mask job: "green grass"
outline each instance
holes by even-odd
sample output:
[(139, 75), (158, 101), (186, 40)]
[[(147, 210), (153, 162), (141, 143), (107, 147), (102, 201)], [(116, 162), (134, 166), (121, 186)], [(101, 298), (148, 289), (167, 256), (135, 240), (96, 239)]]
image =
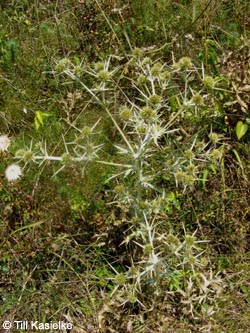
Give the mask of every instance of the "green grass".
[[(104, 332), (108, 327), (115, 332), (235, 332), (249, 332), (250, 281), (249, 246), (249, 131), (238, 141), (235, 128), (238, 121), (247, 122), (247, 113), (242, 108), (243, 102), (249, 107), (248, 91), (239, 91), (250, 84), (250, 75), (247, 61), (249, 54), (249, 19), (246, 14), (249, 10), (248, 1), (171, 1), (96, 1), (1, 1), (0, 64), (0, 135), (7, 134), (13, 140), (9, 152), (0, 152), (0, 316), (2, 320), (37, 320), (41, 322), (71, 321), (74, 325), (74, 332)], [(159, 218), (161, 237), (174, 233), (182, 242), (186, 233), (196, 233), (197, 239), (210, 241), (204, 247), (209, 270), (219, 271), (222, 279), (223, 292), (216, 302), (219, 311), (211, 318), (201, 315), (198, 319), (184, 313), (178, 288), (185, 285), (189, 279), (198, 284), (198, 280), (185, 268), (160, 279), (159, 289), (153, 287), (154, 281), (149, 280), (136, 295), (146, 307), (137, 302), (125, 302), (131, 283), (120, 286), (116, 279), (123, 276), (132, 262), (143, 262), (151, 248), (145, 244), (140, 248), (127, 238), (132, 227), (133, 210), (124, 204), (110, 205), (117, 198), (118, 180), (107, 181), (116, 171), (114, 166), (91, 162), (87, 168), (79, 168), (71, 162), (59, 173), (62, 163), (47, 161), (40, 166), (30, 163), (23, 178), (16, 183), (8, 183), (4, 176), (5, 168), (14, 161), (15, 152), (24, 148), (39, 149), (38, 142), (46, 143), (49, 153), (59, 156), (64, 152), (64, 142), (75, 141), (75, 128), (91, 127), (100, 119), (95, 131), (94, 141), (96, 145), (106, 143), (99, 159), (124, 163), (124, 158), (117, 154), (113, 143), (123, 144), (119, 128), (123, 131), (123, 123), (119, 116), (119, 106), (131, 101), (141, 106), (140, 93), (135, 88), (140, 70), (131, 52), (144, 52), (142, 57), (150, 57), (151, 61), (169, 66), (183, 57), (191, 57), (197, 69), (203, 62), (206, 73), (217, 79), (220, 90), (205, 88), (211, 103), (201, 108), (201, 114), (186, 113), (185, 118), (177, 117), (178, 134), (160, 143), (163, 147), (153, 160), (153, 167), (157, 172), (156, 185), (166, 189), (166, 198)], [(83, 65), (84, 71), (98, 62), (109, 59), (110, 54), (117, 71), (114, 76), (118, 83), (108, 108), (114, 122), (80, 84), (55, 73), (55, 66), (62, 58), (69, 58), (76, 65)], [(180, 187), (176, 188), (173, 174), (166, 172), (165, 156), (174, 161), (184, 156), (197, 135), (207, 144), (211, 132), (220, 133), (219, 146), (224, 145), (223, 157), (218, 164), (213, 157), (205, 167), (205, 161), (199, 161), (199, 178), (196, 185), (185, 192)], [(184, 97), (184, 76), (173, 74), (174, 83), (164, 96), (171, 107), (163, 112), (163, 120), (169, 119), (170, 112), (177, 112)], [(135, 180), (131, 177), (122, 182), (123, 187), (135, 194)], [(147, 188), (140, 203), (141, 207), (153, 198), (154, 192)], [(89, 86), (97, 85), (97, 80), (84, 72), (83, 80)], [(35, 118), (40, 111), (48, 114), (37, 128)], [(190, 80), (188, 84), (199, 93), (200, 80)], [(173, 260), (169, 253), (165, 253), (166, 258)], [(172, 288), (172, 295), (164, 292)]]

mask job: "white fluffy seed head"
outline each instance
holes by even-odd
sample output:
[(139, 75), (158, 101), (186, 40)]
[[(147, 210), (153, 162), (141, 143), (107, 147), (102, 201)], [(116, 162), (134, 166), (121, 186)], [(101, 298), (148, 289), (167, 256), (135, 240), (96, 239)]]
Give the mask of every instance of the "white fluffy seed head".
[(13, 165), (8, 166), (6, 170), (5, 171), (5, 175), (8, 181), (11, 182), (16, 181), (22, 174), (21, 168), (17, 165), (15, 164), (11, 164)]
[(10, 145), (11, 141), (8, 137), (7, 135), (1, 135), (0, 138), (0, 151), (7, 151)]

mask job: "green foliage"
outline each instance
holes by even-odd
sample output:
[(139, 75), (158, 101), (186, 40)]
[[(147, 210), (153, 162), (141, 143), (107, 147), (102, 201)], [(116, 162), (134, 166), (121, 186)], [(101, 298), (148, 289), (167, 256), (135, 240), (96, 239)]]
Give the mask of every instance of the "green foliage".
[(5, 36), (1, 34), (0, 37), (0, 64), (3, 66), (13, 67), (13, 66), (17, 61), (18, 51), (18, 47), (17, 42), (13, 39), (7, 39), (7, 36)]
[(34, 122), (36, 130), (38, 130), (40, 126), (42, 126), (44, 122), (44, 118), (51, 116), (52, 115), (46, 112), (40, 111), (36, 111), (35, 114)]
[(236, 130), (237, 139), (239, 140), (246, 134), (248, 130), (248, 126), (247, 124), (242, 122), (243, 121), (238, 121), (236, 125), (235, 131)]
[(218, 57), (216, 51), (216, 49), (220, 49), (220, 45), (218, 45), (215, 41), (207, 39), (204, 43), (204, 48), (200, 53), (198, 58), (201, 62), (205, 64), (206, 68), (206, 70), (210, 70), (214, 75), (218, 75), (219, 74), (218, 67)]

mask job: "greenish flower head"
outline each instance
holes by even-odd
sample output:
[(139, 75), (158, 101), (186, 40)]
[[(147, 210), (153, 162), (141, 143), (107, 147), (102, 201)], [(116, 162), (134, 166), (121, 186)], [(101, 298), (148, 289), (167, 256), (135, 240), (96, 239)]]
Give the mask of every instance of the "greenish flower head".
[(94, 67), (95, 71), (100, 72), (98, 71), (104, 70), (105, 66), (104, 62), (98, 62), (94, 64)]
[(154, 110), (150, 107), (145, 106), (145, 107), (142, 108), (140, 113), (141, 117), (145, 120), (151, 119), (156, 117), (156, 113), (155, 110)]
[(133, 114), (131, 110), (126, 106), (121, 106), (119, 112), (121, 120), (125, 121), (126, 122), (130, 120), (131, 120), (131, 119), (133, 116)]
[(135, 127), (136, 132), (139, 134), (143, 134), (147, 133), (147, 127), (144, 125), (139, 125)]
[(173, 248), (177, 248), (180, 244), (180, 241), (177, 236), (176, 236), (172, 234), (168, 234), (166, 237), (166, 241), (169, 246)]
[(140, 220), (138, 216), (134, 216), (132, 219), (132, 223), (136, 225), (137, 224), (138, 224)]
[(78, 65), (74, 67), (74, 74), (77, 76), (81, 76), (81, 75), (83, 71), (82, 67)]
[(195, 157), (193, 152), (190, 150), (186, 150), (184, 154), (185, 159), (187, 160), (191, 160)]
[(203, 104), (203, 96), (199, 94), (195, 94), (192, 98), (192, 102), (197, 106), (199, 106)]
[(188, 174), (193, 175), (195, 174), (196, 169), (194, 164), (189, 164), (187, 168), (187, 172)]
[(124, 193), (125, 189), (126, 188), (122, 185), (117, 185), (116, 187), (115, 185), (114, 191), (119, 194), (122, 193)]
[(163, 65), (159, 62), (155, 63), (151, 69), (151, 74), (154, 76), (159, 76), (161, 72), (162, 66)]
[(104, 69), (102, 71), (101, 69), (98, 73), (98, 77), (100, 80), (104, 81), (108, 80), (111, 76), (111, 73), (108, 71)]
[(195, 180), (194, 176), (190, 174), (185, 174), (184, 182), (183, 180), (184, 185), (188, 186), (192, 186), (194, 184)]
[(213, 149), (210, 155), (212, 159), (216, 160), (220, 160), (221, 159), (223, 155), (223, 151), (220, 149)]
[(71, 63), (72, 62), (68, 59), (66, 58), (62, 58), (64, 59), (61, 59), (58, 63), (55, 68), (57, 71), (61, 72), (65, 70), (70, 69)]
[(196, 237), (195, 237), (191, 235), (186, 235), (185, 238), (185, 242), (187, 247), (191, 248), (195, 246), (196, 241)]
[(27, 150), (21, 149), (16, 152), (15, 157), (22, 159), (25, 163), (30, 162), (34, 160), (34, 154), (31, 150)]
[(192, 68), (193, 66), (192, 62), (190, 57), (184, 57), (180, 59), (177, 64), (178, 64), (179, 68), (182, 70), (186, 70)]
[(200, 259), (200, 264), (203, 266), (207, 266), (208, 264), (209, 263), (207, 258), (203, 257)]
[(150, 98), (148, 100), (151, 105), (155, 105), (160, 104), (161, 100), (161, 97), (158, 95), (155, 94), (148, 97)]
[(152, 62), (151, 58), (147, 57), (145, 57), (142, 62), (143, 65), (150, 65)]
[(22, 159), (26, 151), (25, 149), (21, 149), (15, 152), (15, 157), (18, 158)]
[(81, 134), (80, 134), (77, 136), (76, 137), (74, 141), (75, 141), (75, 144), (82, 144), (83, 141), (89, 138), (92, 132), (92, 129), (88, 126), (84, 126), (82, 130), (81, 129)]
[(138, 78), (137, 82), (139, 85), (143, 85), (147, 80), (147, 77), (144, 75), (140, 75)]
[(205, 87), (212, 88), (215, 86), (215, 81), (213, 77), (208, 75), (206, 76), (204, 76), (203, 81), (202, 81), (205, 86)]
[(135, 266), (131, 266), (130, 271), (130, 272), (132, 276), (136, 276), (138, 272), (137, 271), (136, 267)]
[(176, 177), (177, 182), (183, 182), (185, 178), (185, 173), (181, 171), (177, 171), (175, 174), (175, 179)]
[(137, 298), (134, 294), (131, 294), (127, 295), (127, 298), (128, 302), (133, 303), (137, 302)]
[(143, 249), (144, 254), (147, 254), (148, 255), (152, 253), (153, 249), (153, 248), (151, 244), (146, 244)]
[(138, 49), (137, 47), (133, 49), (132, 54), (136, 57), (141, 57), (143, 53), (143, 52), (139, 47)]
[(121, 273), (117, 275), (116, 276), (114, 280), (115, 284), (120, 285), (124, 285), (127, 281), (126, 275), (122, 273)]
[(73, 159), (71, 155), (68, 153), (64, 153), (61, 157), (63, 165), (64, 164), (69, 164), (71, 163)]
[(195, 265), (197, 260), (193, 255), (190, 255), (188, 258), (188, 263), (191, 265)]
[(148, 206), (148, 202), (144, 201), (142, 201), (139, 203), (140, 209), (146, 209)]
[(171, 73), (169, 71), (165, 71), (160, 74), (160, 79), (161, 81), (165, 81), (171, 78)]
[(205, 144), (203, 141), (198, 141), (196, 145), (196, 148), (200, 151), (204, 150), (206, 145)]
[(216, 133), (210, 133), (208, 137), (209, 137), (209, 139), (213, 144), (217, 144), (219, 140), (219, 135)]
[(85, 146), (85, 150), (87, 154), (93, 154), (95, 152), (95, 148), (94, 144), (90, 142), (91, 143), (86, 144)]

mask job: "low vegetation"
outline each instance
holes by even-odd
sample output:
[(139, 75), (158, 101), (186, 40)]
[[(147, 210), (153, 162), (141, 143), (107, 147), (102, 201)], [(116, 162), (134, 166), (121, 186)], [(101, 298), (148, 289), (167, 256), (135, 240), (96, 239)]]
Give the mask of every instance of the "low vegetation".
[(72, 325), (70, 332), (182, 332), (248, 332), (250, 315), (249, 246), (249, 115), (250, 67), (249, 5), (247, 1), (222, 1), (204, 0), (182, 1), (118, 1), (113, 0), (29, 1), (1, 1), (0, 64), (0, 155), (1, 182), (0, 187), (0, 259), (0, 310), (1, 322), (23, 320), (45, 323), (65, 322)]

